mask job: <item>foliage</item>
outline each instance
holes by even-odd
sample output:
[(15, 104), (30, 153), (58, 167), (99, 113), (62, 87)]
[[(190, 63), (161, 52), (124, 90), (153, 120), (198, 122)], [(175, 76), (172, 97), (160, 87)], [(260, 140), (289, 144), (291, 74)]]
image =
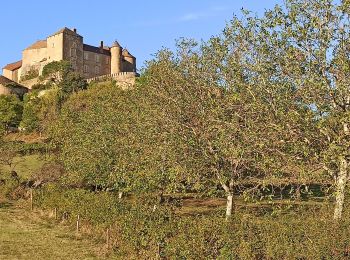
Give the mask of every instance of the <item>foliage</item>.
[(45, 79), (50, 78), (54, 81), (58, 79), (62, 76), (58, 74), (60, 73), (65, 74), (69, 72), (71, 70), (71, 66), (69, 62), (70, 61), (53, 61), (44, 66), (42, 73), (41, 79)]
[(38, 91), (34, 91), (31, 93), (26, 95), (24, 101), (23, 117), (20, 126), (28, 132), (37, 131), (41, 132), (51, 125), (57, 116), (59, 112), (59, 104), (60, 100), (59, 91), (54, 88), (50, 88), (52, 89)]
[(69, 61), (61, 61), (54, 61), (44, 66), (41, 78), (43, 80), (48, 80), (58, 86), (59, 89), (61, 90), (62, 98), (64, 98), (68, 95), (77, 91), (82, 90), (87, 88), (87, 84), (85, 80), (77, 73), (73, 70)]
[(8, 127), (13, 126), (13, 127), (17, 127), (18, 126), (20, 121), (21, 121), (23, 106), (21, 101), (14, 95), (0, 95), (0, 128), (4, 130), (8, 130)]
[(63, 97), (65, 97), (69, 95), (78, 91), (83, 90), (87, 88), (87, 83), (82, 77), (82, 76), (74, 72), (68, 72), (70, 73), (63, 74), (62, 79), (59, 83), (58, 86), (61, 90), (63, 95)]
[(345, 259), (349, 254), (349, 216), (337, 227), (340, 232), (333, 232), (336, 225), (330, 218), (332, 209), (328, 206), (300, 206), (291, 211), (289, 207), (283, 208), (271, 205), (271, 210), (259, 215), (243, 208), (228, 222), (222, 220), (222, 216), (215, 213), (199, 216), (195, 214), (182, 215), (177, 205), (170, 203), (158, 204), (155, 209), (152, 196), (136, 198), (132, 200), (118, 200), (115, 194), (103, 192), (97, 193), (81, 190), (67, 189), (63, 187), (50, 185), (46, 187), (42, 192), (35, 195), (37, 205), (48, 209), (57, 208), (60, 217), (65, 211), (73, 225), (76, 217), (79, 213), (82, 220), (97, 225), (96, 229), (110, 227), (111, 243), (119, 257), (141, 259), (159, 256), (168, 259), (328, 259)]
[(72, 95), (63, 106), (58, 123), (53, 127), (51, 132), (54, 143), (60, 150), (60, 157), (68, 173), (66, 181), (86, 185), (91, 185), (96, 187), (129, 191), (134, 184), (146, 190), (151, 183), (148, 179), (150, 160), (147, 155), (154, 145), (150, 140), (144, 139), (144, 135), (148, 132), (147, 123), (141, 107), (136, 104), (137, 100), (133, 98), (137, 94), (133, 91), (123, 90), (111, 84), (96, 86)]
[(22, 128), (29, 132), (36, 131), (42, 132), (46, 130), (54, 121), (58, 115), (61, 107), (69, 95), (76, 92), (87, 88), (87, 83), (82, 77), (73, 71), (69, 62), (67, 61), (55, 61), (46, 65), (43, 69), (42, 75), (40, 78), (41, 82), (33, 86), (33, 91), (25, 97), (24, 104), (23, 119), (21, 123)]
[(21, 77), (20, 81), (25, 81), (33, 79), (39, 77), (39, 70), (37, 68), (33, 67), (31, 67), (29, 71), (27, 71), (25, 75)]

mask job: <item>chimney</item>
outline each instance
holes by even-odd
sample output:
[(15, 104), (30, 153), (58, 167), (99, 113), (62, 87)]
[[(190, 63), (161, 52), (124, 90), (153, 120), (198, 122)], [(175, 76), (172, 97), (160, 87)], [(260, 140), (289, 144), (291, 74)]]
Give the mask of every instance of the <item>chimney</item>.
[(74, 33), (77, 33), (77, 29), (75, 28), (73, 28)]
[(104, 42), (102, 41), (100, 41), (100, 47), (102, 50), (104, 46)]

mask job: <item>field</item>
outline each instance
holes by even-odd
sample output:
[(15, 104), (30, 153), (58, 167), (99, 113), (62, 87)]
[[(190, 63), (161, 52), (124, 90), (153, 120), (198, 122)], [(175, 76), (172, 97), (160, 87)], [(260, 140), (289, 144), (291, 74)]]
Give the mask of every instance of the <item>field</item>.
[(97, 256), (100, 249), (100, 245), (94, 241), (75, 236), (73, 232), (67, 227), (60, 225), (54, 225), (49, 221), (45, 221), (37, 216), (6, 201), (1, 201), (0, 206), (0, 259), (88, 259), (105, 259), (101, 256)]

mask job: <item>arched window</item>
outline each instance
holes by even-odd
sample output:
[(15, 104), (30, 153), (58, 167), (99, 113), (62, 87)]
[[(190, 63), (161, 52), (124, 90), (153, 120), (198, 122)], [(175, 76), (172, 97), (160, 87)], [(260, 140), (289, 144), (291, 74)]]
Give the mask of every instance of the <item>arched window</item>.
[(89, 72), (89, 68), (88, 65), (84, 65), (84, 73), (88, 73)]
[(100, 69), (99, 66), (96, 66), (95, 69), (95, 74), (99, 74), (100, 73)]

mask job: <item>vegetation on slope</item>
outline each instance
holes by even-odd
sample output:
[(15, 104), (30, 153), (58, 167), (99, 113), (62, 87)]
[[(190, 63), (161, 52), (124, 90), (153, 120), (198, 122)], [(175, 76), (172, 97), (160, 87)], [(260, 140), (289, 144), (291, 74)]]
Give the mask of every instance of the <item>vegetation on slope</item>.
[[(161, 49), (147, 65), (134, 88), (122, 90), (113, 81), (87, 87), (78, 76), (64, 72), (58, 76), (50, 70), (63, 64), (52, 64), (47, 69), (52, 78), (51, 95), (25, 100), (22, 122), (35, 121), (36, 125), (30, 130), (44, 132), (47, 142), (34, 149), (37, 153), (50, 153), (53, 158), (28, 180), (23, 182), (10, 173), (1, 181), (5, 196), (26, 197), (27, 187), (34, 188), (35, 206), (50, 211), (57, 209), (60, 218), (73, 224), (78, 215), (99, 238), (108, 227), (111, 232), (112, 247), (120, 257), (139, 259), (153, 258), (198, 259), (340, 259), (349, 257), (348, 223), (350, 214), (344, 204), (349, 174), (350, 121), (349, 59), (348, 43), (350, 29), (348, 2), (288, 0), (285, 5), (266, 12), (263, 17), (256, 17), (243, 10), (242, 17), (234, 16), (221, 34), (201, 43), (185, 39), (179, 40), (176, 51)], [(190, 210), (185, 203), (185, 197), (205, 198), (215, 197), (226, 198), (226, 215), (221, 206), (204, 212), (196, 211), (196, 202)], [(28, 149), (3, 142), (0, 159), (11, 161)], [(257, 205), (253, 209), (246, 206), (248, 202)]]

